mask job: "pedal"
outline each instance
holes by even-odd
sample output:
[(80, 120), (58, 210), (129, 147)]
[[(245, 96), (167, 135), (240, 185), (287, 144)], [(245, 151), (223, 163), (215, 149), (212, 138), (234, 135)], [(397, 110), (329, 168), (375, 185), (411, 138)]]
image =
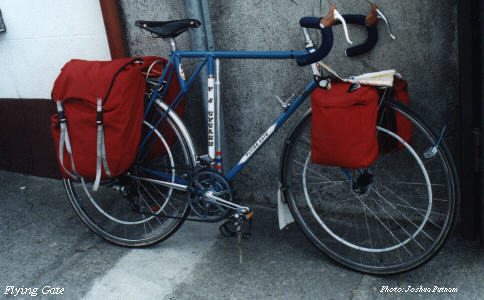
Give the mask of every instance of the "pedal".
[[(237, 226), (232, 220), (227, 221), (219, 227), (219, 230), (223, 237), (238, 237), (238, 234), (240, 230), (241, 238), (243, 239), (247, 239), (252, 235), (251, 231), (252, 227), (252, 221), (250, 218), (247, 223), (244, 223)], [(239, 231), (236, 227), (240, 227)]]
[(218, 228), (223, 237), (238, 237), (239, 233), (240, 233), (241, 238), (246, 239), (251, 236), (253, 211), (250, 211), (246, 214), (241, 216), (239, 215), (234, 215), (231, 219), (227, 221)]
[(219, 227), (219, 230), (223, 237), (231, 237), (236, 236), (236, 233), (234, 229), (230, 227), (234, 226), (232, 221), (228, 220), (230, 221), (227, 221)]

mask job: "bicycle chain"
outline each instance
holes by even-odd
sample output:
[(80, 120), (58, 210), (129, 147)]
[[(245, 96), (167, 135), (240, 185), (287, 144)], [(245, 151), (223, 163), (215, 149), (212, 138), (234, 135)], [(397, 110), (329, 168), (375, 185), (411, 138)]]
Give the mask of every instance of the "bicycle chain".
[[(160, 218), (180, 219), (184, 219), (188, 221), (202, 222), (209, 223), (213, 223), (218, 222), (217, 220), (211, 221), (213, 220), (208, 220), (197, 218), (185, 217), (187, 218), (181, 217), (168, 215), (162, 212), (161, 214), (157, 214), (150, 211), (142, 211), (139, 207), (139, 205), (135, 203), (130, 199), (129, 200), (131, 203), (133, 211), (134, 211), (140, 214), (144, 214)], [(198, 167), (193, 168), (163, 168), (162, 171), (166, 171), (167, 172), (175, 170), (176, 171), (186, 171), (186, 172), (188, 176), (187, 180), (191, 180), (194, 174), (198, 172), (204, 168), (202, 167)], [(185, 200), (188, 202), (188, 199)]]

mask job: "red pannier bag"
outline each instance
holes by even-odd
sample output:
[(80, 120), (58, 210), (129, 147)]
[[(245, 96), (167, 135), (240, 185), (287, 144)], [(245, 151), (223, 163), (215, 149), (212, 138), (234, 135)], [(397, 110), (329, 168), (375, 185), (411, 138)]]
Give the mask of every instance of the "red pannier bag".
[[(389, 130), (395, 133), (406, 142), (410, 143), (412, 139), (412, 122), (403, 115), (395, 111), (387, 109), (384, 109), (379, 112), (378, 120), (381, 120), (379, 126)], [(391, 153), (401, 149), (405, 146), (392, 137), (385, 133), (379, 132), (378, 137), (380, 153)], [(408, 84), (406, 80), (399, 78), (395, 78), (392, 97), (393, 96), (394, 100), (401, 102), (409, 106), (410, 102), (408, 91)]]
[(376, 135), (376, 124), (379, 96), (376, 88), (363, 86), (349, 93), (351, 84), (333, 81), (329, 90), (318, 88), (311, 94), (312, 112), (311, 135), (311, 158), (314, 163), (331, 166), (337, 166), (349, 168), (366, 168), (378, 158), (378, 141)]
[(100, 179), (119, 175), (129, 168), (135, 159), (140, 138), (144, 107), (143, 101), (145, 89), (145, 80), (142, 73), (143, 60), (138, 58), (128, 58), (109, 61), (89, 61), (73, 59), (65, 65), (55, 82), (52, 92), (52, 99), (57, 105), (58, 113), (51, 117), (52, 123), (51, 128), (63, 177), (71, 177), (75, 179), (79, 177), (96, 178), (93, 190), (97, 190)]

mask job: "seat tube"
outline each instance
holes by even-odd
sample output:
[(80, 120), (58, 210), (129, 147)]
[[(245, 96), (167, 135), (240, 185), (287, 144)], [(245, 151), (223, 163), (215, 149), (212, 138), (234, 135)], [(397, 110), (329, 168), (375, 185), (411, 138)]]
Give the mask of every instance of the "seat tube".
[(208, 94), (207, 101), (208, 101), (207, 108), (207, 130), (208, 144), (208, 156), (212, 162), (211, 167), (215, 167), (216, 143), (217, 142), (216, 131), (216, 121), (217, 117), (216, 113), (215, 85), (214, 58), (213, 56), (207, 56), (207, 65), (208, 71), (207, 90)]
[(222, 125), (221, 118), (221, 94), (220, 71), (220, 59), (217, 58), (215, 61), (215, 92), (216, 90), (215, 97), (215, 167), (218, 173), (223, 173), (222, 146), (222, 139), (221, 130), (222, 132), (221, 123)]
[(177, 51), (176, 43), (174, 39), (175, 38), (169, 38), (169, 40), (170, 46), (172, 51)]

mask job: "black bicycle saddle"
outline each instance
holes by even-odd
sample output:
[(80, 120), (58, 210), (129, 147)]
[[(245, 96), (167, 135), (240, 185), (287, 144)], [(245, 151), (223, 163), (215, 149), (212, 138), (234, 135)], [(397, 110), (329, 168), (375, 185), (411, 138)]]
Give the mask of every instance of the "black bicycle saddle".
[(162, 38), (169, 38), (167, 37), (175, 38), (175, 37), (191, 28), (198, 28), (201, 24), (201, 22), (195, 19), (181, 19), (183, 20), (163, 21), (148, 21), (136, 20), (135, 25), (152, 33)]

